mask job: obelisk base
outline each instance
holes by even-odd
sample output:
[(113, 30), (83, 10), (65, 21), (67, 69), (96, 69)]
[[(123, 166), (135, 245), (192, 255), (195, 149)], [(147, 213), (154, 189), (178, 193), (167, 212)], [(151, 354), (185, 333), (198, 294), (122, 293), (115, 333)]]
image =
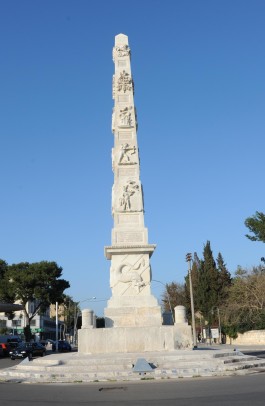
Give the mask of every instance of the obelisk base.
[(113, 299), (112, 297), (108, 302), (108, 308), (104, 308), (105, 324), (106, 327), (136, 327), (144, 326), (142, 327), (153, 326), (162, 326), (162, 321), (161, 308), (158, 304), (156, 299), (152, 295), (145, 297), (135, 297), (129, 298), (129, 297)]
[(140, 327), (126, 327), (91, 329), (84, 329), (78, 330), (78, 353), (97, 354), (124, 353), (131, 353), (155, 351), (168, 351), (192, 348), (191, 328), (186, 322), (172, 326), (162, 326), (158, 327), (154, 326)]

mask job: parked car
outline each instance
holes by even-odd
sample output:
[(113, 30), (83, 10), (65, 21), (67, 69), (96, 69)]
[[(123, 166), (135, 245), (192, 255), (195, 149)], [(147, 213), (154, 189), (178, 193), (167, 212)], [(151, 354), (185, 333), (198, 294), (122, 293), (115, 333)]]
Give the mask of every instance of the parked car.
[(41, 340), (39, 341), (43, 346), (47, 348), (47, 346), (52, 346), (52, 345), (55, 341), (51, 339), (44, 339), (46, 340)]
[(17, 336), (7, 335), (3, 335), (1, 336), (0, 337), (0, 355), (4, 357), (7, 356), (9, 356), (9, 351), (18, 346), (19, 343), (22, 342), (21, 338)]
[(22, 342), (22, 340), (20, 336), (14, 335), (1, 335), (0, 338), (0, 343), (5, 343), (14, 342), (18, 342), (16, 343)]
[[(15, 341), (10, 341), (8, 344), (9, 348), (9, 352), (16, 348), (24, 342), (22, 341), (19, 342)], [(6, 354), (9, 355), (9, 354), (10, 353)]]
[[(69, 342), (68, 341), (60, 340), (58, 342), (58, 351), (62, 352), (67, 351), (71, 351), (72, 349), (72, 348)], [(56, 351), (56, 343), (55, 341), (52, 345), (52, 351)]]
[(35, 356), (44, 356), (46, 353), (46, 348), (42, 345), (39, 343), (34, 343), (24, 343), (20, 344), (15, 348), (9, 352), (9, 353), (11, 360), (15, 360), (17, 358), (24, 358), (29, 357), (29, 359), (30, 359)]
[(8, 336), (1, 340), (0, 345), (0, 355), (5, 356), (9, 356), (9, 353), (10, 351), (18, 346), (20, 342), (22, 342), (21, 340), (10, 338)]
[(8, 356), (9, 354), (10, 349), (11, 351), (10, 345), (7, 343), (0, 343), (0, 355), (3, 356)]

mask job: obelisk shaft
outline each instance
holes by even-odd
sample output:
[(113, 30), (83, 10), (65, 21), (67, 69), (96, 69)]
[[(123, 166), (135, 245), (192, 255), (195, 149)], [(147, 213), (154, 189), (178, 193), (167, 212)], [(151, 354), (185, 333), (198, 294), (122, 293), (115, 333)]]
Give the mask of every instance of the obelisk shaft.
[(130, 53), (127, 36), (121, 34), (115, 37), (115, 46), (113, 50), (113, 58), (115, 66), (115, 73), (113, 77), (113, 91), (114, 105), (112, 123), (112, 129), (114, 136), (114, 147), (112, 153), (114, 177), (114, 181), (112, 197), (112, 210), (114, 221), (114, 226), (112, 234), (112, 245), (139, 245), (148, 243), (147, 229), (144, 226), (143, 197), (142, 186), (140, 180), (140, 173), (137, 137), (137, 126), (136, 113), (134, 103), (134, 86), (131, 72)]
[[(148, 231), (144, 224), (143, 192), (140, 177), (139, 152), (137, 138), (137, 121), (134, 100), (134, 87), (131, 70), (130, 51), (127, 35), (120, 34), (115, 37), (115, 45), (113, 49), (113, 59), (115, 66), (115, 73), (113, 77), (113, 92), (114, 105), (112, 117), (112, 130), (114, 137), (114, 146), (112, 150), (112, 167), (114, 174), (114, 182), (112, 190), (112, 212), (114, 223), (112, 234), (112, 245), (104, 248), (106, 257), (111, 260), (110, 277), (110, 286), (112, 290), (112, 297), (108, 303), (108, 307), (105, 311), (106, 320), (109, 320), (109, 326), (131, 326), (140, 324), (151, 325), (161, 324), (161, 310), (150, 291), (151, 273), (149, 260), (156, 246), (148, 244)], [(126, 308), (126, 316), (124, 316), (124, 308)], [(139, 322), (139, 314), (142, 314)]]

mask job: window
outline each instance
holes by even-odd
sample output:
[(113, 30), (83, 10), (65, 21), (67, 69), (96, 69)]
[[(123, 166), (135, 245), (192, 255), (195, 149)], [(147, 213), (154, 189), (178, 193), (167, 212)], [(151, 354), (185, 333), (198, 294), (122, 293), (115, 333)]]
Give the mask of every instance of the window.
[(12, 327), (20, 327), (21, 325), (21, 319), (16, 319), (12, 320)]
[(1, 328), (6, 327), (7, 323), (7, 321), (5, 320), (1, 320), (0, 318), (0, 326)]

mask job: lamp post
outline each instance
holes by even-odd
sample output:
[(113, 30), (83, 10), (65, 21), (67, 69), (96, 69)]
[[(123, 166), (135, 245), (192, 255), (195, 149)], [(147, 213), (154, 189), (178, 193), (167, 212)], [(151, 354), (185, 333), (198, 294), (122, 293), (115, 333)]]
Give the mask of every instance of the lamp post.
[(56, 352), (58, 352), (58, 302), (56, 302)]
[(174, 321), (174, 316), (172, 308), (170, 299), (166, 284), (163, 283), (163, 282), (153, 279), (152, 280), (152, 281), (157, 282), (161, 284), (165, 287), (167, 296), (167, 298), (169, 305), (172, 318), (172, 319), (174, 325), (175, 319)]
[(76, 302), (75, 303), (74, 321), (74, 343), (76, 346), (77, 336), (77, 325), (78, 315), (78, 311), (77, 306), (78, 308), (79, 304), (84, 302), (89, 301), (96, 299), (95, 295), (94, 297), (89, 298)]
[(191, 273), (191, 269), (192, 255), (191, 253), (187, 253), (186, 256), (186, 262), (190, 263), (189, 264), (188, 274), (189, 276), (190, 294), (191, 305), (192, 321), (193, 340), (193, 347), (196, 348), (197, 348), (197, 339), (196, 335), (195, 318), (194, 308), (193, 291)]

